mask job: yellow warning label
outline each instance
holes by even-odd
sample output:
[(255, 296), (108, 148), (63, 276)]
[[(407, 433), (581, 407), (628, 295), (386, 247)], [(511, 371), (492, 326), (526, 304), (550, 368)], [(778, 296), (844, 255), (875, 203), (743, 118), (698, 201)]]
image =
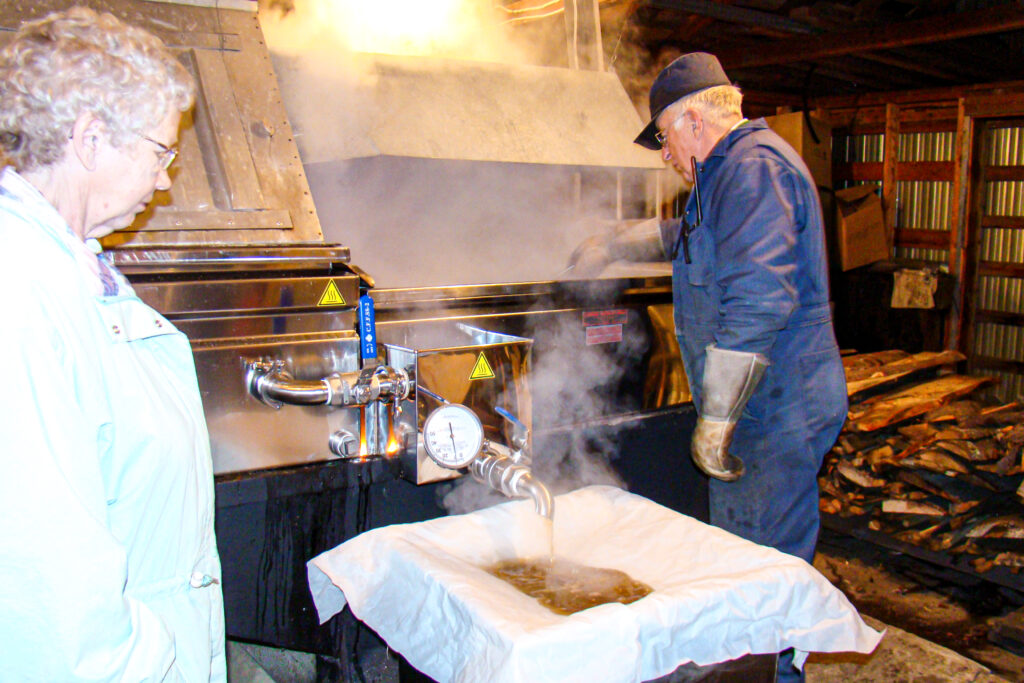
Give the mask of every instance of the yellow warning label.
[(323, 292), (316, 306), (342, 306), (347, 304), (335, 283), (332, 279)]
[(494, 378), (495, 375), (484, 354), (481, 352), (474, 366), (470, 376), (470, 380), (489, 378)]

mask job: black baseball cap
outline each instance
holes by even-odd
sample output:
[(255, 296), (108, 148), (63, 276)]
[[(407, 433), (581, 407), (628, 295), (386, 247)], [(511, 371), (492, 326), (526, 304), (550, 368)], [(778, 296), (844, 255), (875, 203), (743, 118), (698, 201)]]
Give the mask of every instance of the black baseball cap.
[(695, 52), (680, 56), (662, 70), (652, 84), (649, 97), (651, 120), (633, 142), (651, 150), (660, 150), (661, 146), (656, 137), (658, 130), (656, 122), (661, 113), (669, 106), (685, 96), (713, 87), (731, 84), (718, 59), (712, 54), (701, 52)]

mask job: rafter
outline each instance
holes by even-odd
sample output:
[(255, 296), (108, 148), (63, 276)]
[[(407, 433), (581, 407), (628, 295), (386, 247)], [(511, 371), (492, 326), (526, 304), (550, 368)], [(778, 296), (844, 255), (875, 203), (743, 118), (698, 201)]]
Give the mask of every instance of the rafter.
[(907, 46), (939, 42), (1024, 28), (1024, 11), (1017, 2), (1010, 5), (998, 6), (989, 9), (871, 27), (842, 33), (825, 33), (764, 43), (760, 49), (737, 49), (716, 53), (725, 69), (774, 65), (813, 61), (818, 59)]
[(751, 26), (774, 29), (791, 33), (808, 33), (814, 30), (803, 23), (775, 14), (734, 6), (728, 3), (705, 0), (650, 0), (649, 4), (653, 7), (675, 10), (703, 16), (712, 19)]
[(954, 81), (958, 75), (948, 70), (936, 68), (926, 61), (916, 61), (901, 58), (892, 55), (880, 53), (856, 55), (859, 57), (869, 61), (894, 67), (904, 70), (922, 74), (949, 81)]

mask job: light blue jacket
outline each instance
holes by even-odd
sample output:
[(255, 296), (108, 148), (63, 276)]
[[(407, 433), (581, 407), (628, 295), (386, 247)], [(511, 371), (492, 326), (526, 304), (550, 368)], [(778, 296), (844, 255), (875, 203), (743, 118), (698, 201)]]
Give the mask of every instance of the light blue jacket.
[(0, 290), (4, 295), (4, 328), (0, 336), (0, 507), (0, 681), (217, 681), (226, 680), (220, 566), (213, 530), (213, 478), (209, 444), (189, 341), (169, 322), (135, 296), (125, 282), (119, 295), (103, 296), (87, 252), (54, 209), (23, 179), (8, 168), (0, 178)]

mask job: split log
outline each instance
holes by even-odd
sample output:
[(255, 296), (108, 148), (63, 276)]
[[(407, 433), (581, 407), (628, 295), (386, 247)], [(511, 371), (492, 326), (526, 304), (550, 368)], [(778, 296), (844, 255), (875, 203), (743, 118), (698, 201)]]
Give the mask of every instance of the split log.
[(873, 431), (902, 420), (921, 415), (955, 398), (969, 394), (980, 387), (993, 381), (992, 377), (974, 377), (959, 375), (950, 375), (888, 394), (871, 398), (850, 411), (850, 426), (857, 431)]
[(967, 359), (962, 353), (952, 350), (938, 352), (923, 352), (907, 356), (887, 363), (881, 366), (866, 366), (846, 368), (847, 389), (850, 396), (873, 387), (894, 382), (915, 372), (923, 370), (952, 364)]
[(987, 425), (1015, 425), (1024, 422), (1024, 411), (1020, 411), (1020, 406), (1016, 401), (1004, 405), (987, 408), (974, 415), (957, 420), (960, 426), (971, 428)]
[(845, 370), (849, 371), (867, 367), (876, 368), (887, 364), (910, 356), (909, 352), (895, 349), (868, 353), (850, 355), (842, 357), (842, 362)]
[(924, 415), (924, 420), (930, 422), (944, 422), (955, 421), (959, 422), (967, 418), (978, 414), (983, 410), (983, 406), (979, 401), (973, 400), (962, 400), (960, 401), (954, 401), (930, 411)]
[(881, 512), (888, 514), (902, 514), (935, 516), (942, 517), (946, 516), (947, 512), (938, 506), (927, 502), (918, 502), (899, 499), (889, 499), (882, 502)]
[(849, 420), (827, 457), (819, 478), (822, 514), (860, 520), (868, 528), (939, 553), (976, 555), (980, 572), (1001, 563), (1016, 572), (1024, 569), (1024, 538), (1019, 526), (994, 527), (991, 533), (978, 523), (1005, 514), (1024, 520), (1024, 485), (1020, 478), (1024, 471), (1024, 402), (993, 406), (971, 393), (995, 379), (991, 377), (944, 376), (929, 380), (914, 372), (958, 362), (964, 359), (958, 352), (915, 354), (897, 351), (843, 357), (849, 395), (853, 396), (869, 387), (885, 388), (886, 393), (851, 403)]

